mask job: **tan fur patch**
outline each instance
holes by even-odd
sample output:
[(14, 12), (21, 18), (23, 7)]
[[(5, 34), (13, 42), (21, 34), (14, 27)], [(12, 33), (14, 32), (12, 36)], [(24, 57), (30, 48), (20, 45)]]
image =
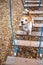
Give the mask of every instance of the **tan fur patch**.
[(33, 20), (31, 19), (33, 18), (31, 14), (28, 12), (28, 14), (21, 17), (23, 18), (20, 19), (25, 20), (23, 19), (27, 20), (27, 24), (28, 23)]

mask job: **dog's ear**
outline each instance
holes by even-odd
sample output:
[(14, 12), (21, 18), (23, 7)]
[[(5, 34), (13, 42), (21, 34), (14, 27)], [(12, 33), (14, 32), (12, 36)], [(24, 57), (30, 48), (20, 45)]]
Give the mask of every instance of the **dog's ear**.
[(32, 18), (32, 16), (28, 11), (27, 15), (28, 15), (31, 20)]
[(29, 16), (29, 12), (27, 12), (28, 17)]

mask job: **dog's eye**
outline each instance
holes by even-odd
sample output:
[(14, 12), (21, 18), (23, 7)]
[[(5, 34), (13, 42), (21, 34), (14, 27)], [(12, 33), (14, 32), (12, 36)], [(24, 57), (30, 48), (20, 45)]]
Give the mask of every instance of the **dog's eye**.
[(27, 19), (24, 20), (27, 21)]

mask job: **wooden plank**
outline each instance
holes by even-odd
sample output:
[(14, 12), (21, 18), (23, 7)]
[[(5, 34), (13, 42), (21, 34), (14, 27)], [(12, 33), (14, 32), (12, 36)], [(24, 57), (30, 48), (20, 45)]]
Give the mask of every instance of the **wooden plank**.
[[(18, 57), (8, 56), (6, 63), (6, 65), (40, 65), (40, 60), (38, 59), (32, 59), (22, 58)], [(43, 65), (43, 60), (41, 60), (41, 64)]]
[[(33, 47), (39, 47), (39, 43), (41, 42), (37, 41), (33, 41), (23, 40), (15, 40), (16, 44), (16, 45), (20, 46), (24, 46)], [(41, 47), (43, 47), (43, 41), (41, 44)], [(13, 45), (14, 45), (14, 44), (13, 43)]]
[[(30, 14), (43, 14), (43, 11), (39, 11), (35, 10), (37, 11), (30, 11)], [(27, 14), (27, 12), (25, 11), (23, 11), (23, 14)]]
[(34, 20), (43, 20), (43, 17), (34, 17)]
[(37, 11), (30, 11), (31, 14), (42, 14), (43, 12), (43, 11), (39, 11), (35, 10)]
[(39, 23), (40, 24), (34, 24), (33, 28), (34, 27), (41, 27), (39, 28), (43, 27), (43, 24)]
[[(27, 4), (29, 5), (25, 4), (24, 6), (25, 8), (28, 7), (38, 7), (39, 5), (39, 4)], [(43, 5), (41, 3), (40, 6), (43, 7)]]
[[(25, 32), (26, 31), (19, 30), (15, 33), (18, 35), (24, 36), (28, 34)], [(39, 32), (34, 31), (30, 34), (32, 35), (29, 34), (27, 35), (33, 36), (40, 36), (41, 32), (40, 30), (40, 32), (38, 31)], [(42, 35), (43, 37), (43, 34)]]
[[(41, 32), (33, 32), (32, 31), (31, 36), (40, 36), (41, 34)], [(42, 35), (43, 37), (43, 34)]]
[[(41, 27), (39, 28), (43, 27), (43, 24), (41, 23), (37, 24), (39, 23), (36, 23), (32, 26), (35, 27)], [(19, 27), (21, 27), (23, 26), (19, 24)]]
[(40, 1), (29, 1), (25, 0), (25, 3), (40, 3)]
[(27, 35), (27, 33), (25, 31), (19, 30), (15, 33), (18, 35), (24, 36), (22, 35)]

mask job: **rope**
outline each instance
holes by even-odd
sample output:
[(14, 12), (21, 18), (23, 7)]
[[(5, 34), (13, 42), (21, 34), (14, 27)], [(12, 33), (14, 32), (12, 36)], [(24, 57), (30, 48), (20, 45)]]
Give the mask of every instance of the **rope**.
[[(29, 7), (27, 2), (27, 7), (26, 9), (29, 10)], [(28, 3), (28, 0), (26, 0), (27, 1)]]
[[(41, 0), (37, 0), (39, 1), (38, 11), (40, 11), (40, 8)], [(38, 28), (39, 33), (40, 32), (40, 28)], [(40, 21), (37, 22), (40, 24)], [(40, 14), (39, 12), (38, 17)]]
[[(40, 41), (39, 45), (39, 49), (38, 52), (39, 50), (40, 60), (40, 65), (43, 65), (42, 62), (42, 50), (41, 46), (42, 38), (43, 31), (43, 27), (42, 25), (42, 29), (39, 40)], [(41, 0), (38, 1), (40, 1), (38, 9), (40, 12), (40, 6)], [(40, 24), (40, 21), (39, 22)], [(39, 29), (39, 31), (40, 31), (40, 30)]]
[(21, 0), (23, 5), (24, 8), (24, 2), (25, 1)]
[(40, 38), (39, 49), (40, 59), (42, 59), (42, 50), (41, 46), (42, 38), (43, 30), (43, 26), (42, 28), (42, 32), (41, 30)]
[(14, 33), (14, 29), (12, 23), (12, 0), (10, 0), (10, 25), (12, 32), (12, 38), (14, 46), (14, 55), (15, 57), (18, 50), (18, 46), (17, 48), (16, 43), (14, 36), (15, 38)]
[(42, 58), (42, 50), (41, 46), (42, 38), (43, 30), (43, 26), (42, 28), (42, 32), (41, 30), (40, 38), (39, 49), (40, 61), (40, 65), (43, 65)]

